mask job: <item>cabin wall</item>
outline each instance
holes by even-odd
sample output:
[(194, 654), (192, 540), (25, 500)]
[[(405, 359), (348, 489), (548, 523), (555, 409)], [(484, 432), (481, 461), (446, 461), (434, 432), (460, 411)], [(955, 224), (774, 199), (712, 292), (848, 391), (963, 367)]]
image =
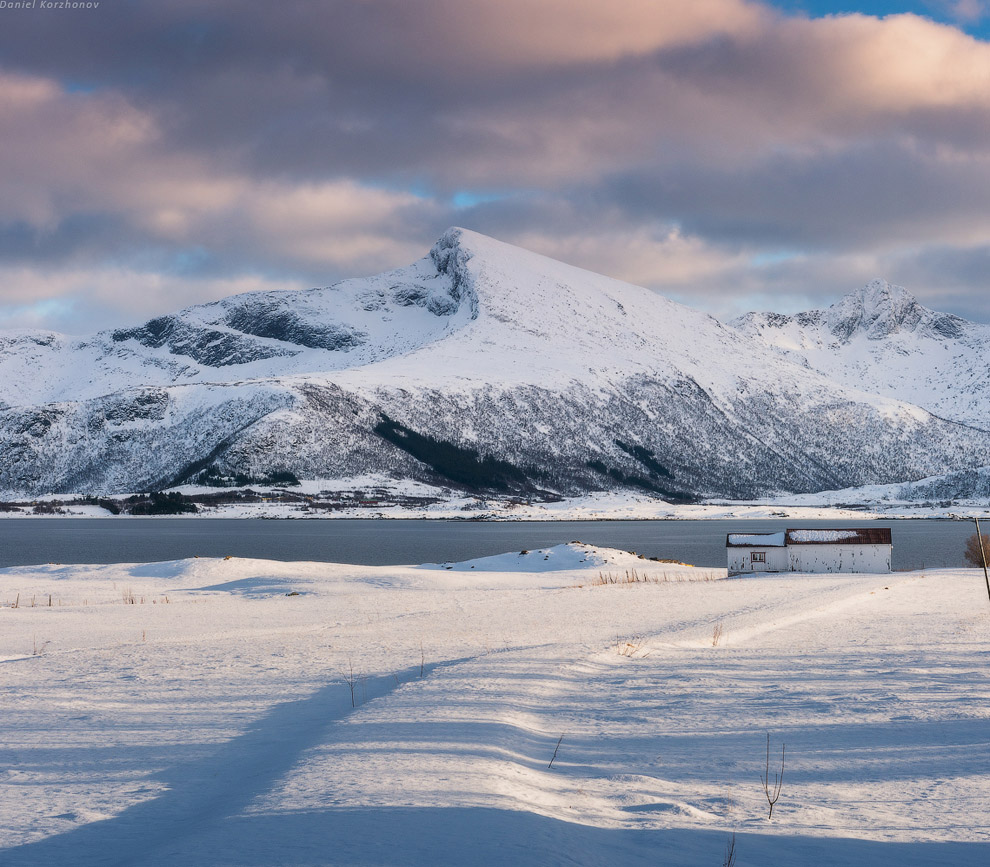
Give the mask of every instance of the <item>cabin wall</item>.
[(787, 547), (789, 564), (788, 568), (793, 571), (827, 573), (843, 572), (874, 573), (891, 571), (891, 545), (812, 544), (811, 545), (792, 545)]
[[(783, 547), (770, 547), (766, 548), (752, 547), (727, 547), (727, 566), (729, 574), (761, 572), (781, 572), (790, 570), (787, 549)], [(751, 555), (754, 551), (765, 553), (766, 563), (753, 563)]]
[(729, 574), (733, 574), (752, 571), (751, 568), (749, 554), (749, 549), (730, 547), (727, 550), (727, 570)]

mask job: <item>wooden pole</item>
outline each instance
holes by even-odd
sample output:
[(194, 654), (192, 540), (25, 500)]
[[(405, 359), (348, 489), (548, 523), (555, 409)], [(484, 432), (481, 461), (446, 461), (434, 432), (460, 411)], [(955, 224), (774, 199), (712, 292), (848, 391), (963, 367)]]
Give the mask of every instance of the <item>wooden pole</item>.
[(979, 518), (974, 516), (976, 527), (978, 545), (981, 553), (983, 568), (988, 595), (990, 599), (990, 577), (988, 577), (987, 555), (986, 550), (983, 544), (983, 539), (980, 528)]

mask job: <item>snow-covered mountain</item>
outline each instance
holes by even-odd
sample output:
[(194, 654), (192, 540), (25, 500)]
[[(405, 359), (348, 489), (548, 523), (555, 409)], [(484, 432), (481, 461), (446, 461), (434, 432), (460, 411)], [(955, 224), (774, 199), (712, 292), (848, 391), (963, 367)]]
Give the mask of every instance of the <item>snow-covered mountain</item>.
[(807, 366), (842, 384), (913, 403), (944, 418), (990, 429), (990, 328), (949, 314), (936, 312), (924, 307), (905, 289), (876, 279), (864, 287), (847, 295), (826, 310), (814, 310), (789, 316), (772, 313), (748, 313), (729, 324), (777, 351), (786, 359)]
[[(192, 479), (204, 470), (258, 476), (286, 470), (306, 478), (337, 478), (368, 472), (529, 495), (542, 490), (569, 493), (627, 486), (672, 498), (711, 495), (741, 497), (905, 481), (990, 464), (990, 433), (891, 393), (810, 367), (806, 359), (769, 341), (756, 324), (735, 328), (641, 288), (578, 269), (461, 229), (447, 230), (426, 257), (410, 267), (305, 292), (249, 293), (154, 319), (141, 326), (75, 339), (49, 333), (10, 333), (0, 339), (0, 489), (30, 492), (150, 490)], [(899, 333), (880, 313), (869, 327)]]

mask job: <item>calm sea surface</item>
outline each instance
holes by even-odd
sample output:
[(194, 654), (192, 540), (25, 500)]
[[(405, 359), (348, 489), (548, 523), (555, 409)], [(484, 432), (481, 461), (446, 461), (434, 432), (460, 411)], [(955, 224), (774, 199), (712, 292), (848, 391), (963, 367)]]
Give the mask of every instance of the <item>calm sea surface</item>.
[(195, 556), (232, 556), (284, 560), (307, 560), (372, 565), (391, 565), (462, 560), (516, 550), (540, 548), (576, 540), (709, 567), (725, 567), (725, 537), (728, 532), (776, 531), (788, 527), (892, 526), (894, 569), (962, 566), (964, 540), (975, 532), (973, 523), (934, 520), (848, 521), (719, 520), (701, 521), (495, 522), (416, 520), (286, 520), (147, 518), (118, 518), (72, 519), (56, 518), (0, 519), (0, 567), (46, 563), (103, 563), (164, 561)]

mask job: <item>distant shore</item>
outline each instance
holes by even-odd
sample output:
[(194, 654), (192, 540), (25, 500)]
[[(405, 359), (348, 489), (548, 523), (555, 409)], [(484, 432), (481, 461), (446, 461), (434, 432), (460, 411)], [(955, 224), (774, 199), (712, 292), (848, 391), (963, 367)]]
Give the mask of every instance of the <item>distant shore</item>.
[(251, 492), (251, 496), (224, 502), (193, 494), (188, 495), (189, 511), (130, 514), (126, 497), (115, 497), (95, 502), (84, 502), (76, 495), (56, 495), (34, 499), (9, 499), (4, 502), (0, 518), (23, 519), (29, 518), (172, 517), (227, 519), (328, 520), (335, 519), (477, 521), (517, 522), (598, 521), (644, 521), (755, 520), (846, 521), (990, 518), (990, 504), (974, 502), (943, 504), (883, 503), (835, 504), (807, 502), (815, 495), (803, 495), (798, 503), (771, 501), (723, 501), (688, 505), (672, 504), (632, 494), (595, 494), (552, 502), (518, 502), (463, 495), (433, 498), (386, 497), (358, 502), (353, 497), (301, 497), (296, 493), (280, 496), (274, 492)]

